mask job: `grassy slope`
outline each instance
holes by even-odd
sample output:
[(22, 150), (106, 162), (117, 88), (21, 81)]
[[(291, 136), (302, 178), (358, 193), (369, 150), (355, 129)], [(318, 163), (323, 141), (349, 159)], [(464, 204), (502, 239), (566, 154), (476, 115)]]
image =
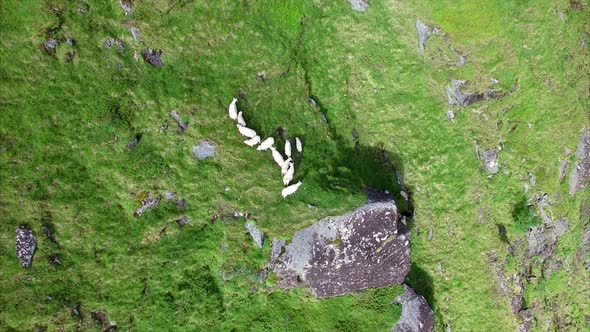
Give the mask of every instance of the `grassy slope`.
[[(38, 325), (91, 327), (89, 316), (82, 324), (70, 318), (69, 308), (81, 301), (87, 310), (103, 310), (121, 326), (145, 329), (200, 329), (307, 330), (387, 330), (395, 321), (400, 309), (389, 305), (398, 287), (320, 301), (305, 296), (303, 290), (265, 294), (257, 280), (269, 249), (255, 250), (239, 220), (222, 220), (201, 231), (215, 213), (251, 212), (270, 235), (284, 237), (322, 217), (341, 213), (363, 202), (359, 189), (368, 184), (394, 190), (392, 173), (378, 165), (375, 146), (388, 151), (412, 191), (416, 212), (414, 226), (420, 229), (423, 237), (414, 236), (412, 282), (436, 309), (438, 330), (449, 321), (455, 330), (514, 330), (516, 323), (505, 300), (495, 295), (486, 257), (492, 249), (505, 254), (495, 223), (512, 224), (512, 210), (523, 196), (522, 185), (529, 171), (538, 178), (535, 191), (553, 194), (553, 215), (570, 218), (573, 227), (559, 249), (570, 253), (580, 239), (579, 205), (583, 197), (569, 198), (566, 184), (557, 184), (557, 165), (565, 147), (574, 148), (580, 128), (588, 123), (586, 67), (580, 68), (588, 51), (577, 50), (588, 15), (567, 10), (567, 22), (560, 22), (553, 2), (510, 4), (486, 2), (420, 2), (374, 1), (366, 14), (353, 13), (346, 2), (269, 1), (265, 2), (179, 2), (172, 9), (167, 1), (138, 4), (132, 18), (141, 29), (142, 46), (135, 44), (123, 23), (128, 19), (115, 4), (93, 4), (87, 16), (76, 13), (76, 4), (51, 2), (64, 13), (63, 35), (76, 39), (74, 63), (65, 63), (65, 43), (53, 59), (40, 49), (45, 29), (58, 23), (48, 4), (8, 2), (2, 5), (2, 41), (2, 182), (1, 269), (0, 324), (22, 330)], [(286, 202), (278, 197), (281, 186), (270, 157), (245, 148), (225, 113), (226, 103), (239, 93), (247, 121), (267, 136), (283, 125), (290, 136), (300, 135), (305, 141), (305, 155), (299, 169), (305, 184), (302, 191)], [(485, 82), (492, 75), (508, 87), (517, 81), (521, 89), (498, 102), (486, 102), (458, 113), (455, 125), (447, 121), (444, 90), (450, 76)], [(432, 37), (424, 60), (417, 53), (413, 24), (416, 15), (448, 31), (451, 44), (469, 55), (469, 64), (458, 70), (429, 52), (445, 46)], [(528, 288), (528, 304), (550, 292), (556, 307), (578, 327), (587, 308), (573, 288), (558, 287), (571, 278), (563, 272)], [(141, 191), (174, 191), (187, 200), (192, 225), (179, 230), (172, 224), (160, 239), (159, 231), (180, 214), (169, 201), (138, 219), (131, 217)], [(38, 234), (39, 244), (32, 270), (22, 270), (13, 256), (14, 227), (20, 223), (29, 223)], [(502, 140), (501, 173), (491, 178), (483, 174), (473, 152), (474, 139), (487, 149)], [(216, 160), (196, 163), (189, 152), (193, 144), (204, 137), (220, 144)], [(145, 47), (163, 48), (165, 66), (157, 70), (133, 59), (133, 50)], [(49, 219), (56, 225), (61, 249), (44, 239), (39, 226)], [(120, 37), (129, 47), (121, 54), (101, 47), (105, 37)], [(191, 124), (181, 136), (167, 113), (174, 108)], [(322, 123), (320, 114), (306, 101), (309, 95), (316, 97), (330, 122)], [(46, 255), (61, 252), (63, 265), (56, 269), (48, 265)], [(137, 148), (129, 152), (124, 146), (140, 131), (143, 135)], [(358, 131), (360, 148), (355, 150), (350, 131)], [(436, 232), (433, 241), (425, 241), (430, 226)], [(219, 249), (222, 239), (229, 247), (225, 256)], [(263, 83), (255, 76), (264, 70), (267, 82)], [(171, 125), (167, 131), (157, 130), (165, 121)], [(456, 235), (446, 236), (450, 224)], [(440, 261), (444, 274), (436, 272)], [(577, 286), (584, 281), (571, 277)]]

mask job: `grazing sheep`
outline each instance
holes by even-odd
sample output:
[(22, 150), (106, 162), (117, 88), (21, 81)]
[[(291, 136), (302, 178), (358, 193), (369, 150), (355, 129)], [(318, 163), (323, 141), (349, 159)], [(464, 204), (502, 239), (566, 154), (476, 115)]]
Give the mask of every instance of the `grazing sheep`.
[(287, 172), (289, 168), (289, 166), (292, 160), (290, 156), (283, 164), (281, 167), (281, 175), (284, 176)]
[(285, 162), (283, 157), (280, 153), (280, 152), (275, 149), (274, 147), (270, 147), (270, 148), (272, 152), (272, 156), (276, 163), (282, 168), (283, 163)]
[(272, 137), (268, 137), (258, 146), (257, 150), (262, 151), (266, 150), (271, 147), (274, 143), (274, 139)]
[(237, 98), (233, 98), (231, 103), (230, 104), (228, 109), (229, 115), (230, 118), (235, 121), (238, 119), (238, 115), (237, 108), (236, 104), (238, 100)]
[(257, 135), (255, 131), (254, 130), (238, 124), (237, 127), (239, 131), (242, 135), (247, 137), (249, 138), (253, 138)]
[(252, 138), (244, 141), (244, 143), (252, 147), (260, 143), (260, 136), (257, 135)]
[(292, 180), (294, 175), (294, 164), (291, 162), (290, 161), (289, 167), (283, 178), (283, 182), (286, 187)]
[(289, 140), (288, 139), (285, 143), (285, 153), (287, 157), (291, 157), (291, 144)]
[(303, 152), (302, 151), (302, 144), (301, 140), (297, 137), (295, 138), (296, 144), (296, 148), (299, 153)]
[(246, 125), (246, 123), (243, 117), (243, 112), (239, 111), (241, 112), (238, 112), (237, 116), (237, 120), (238, 124), (239, 124), (245, 127)]
[(281, 193), (284, 198), (296, 192), (302, 183), (300, 180), (298, 183), (294, 184), (283, 189)]

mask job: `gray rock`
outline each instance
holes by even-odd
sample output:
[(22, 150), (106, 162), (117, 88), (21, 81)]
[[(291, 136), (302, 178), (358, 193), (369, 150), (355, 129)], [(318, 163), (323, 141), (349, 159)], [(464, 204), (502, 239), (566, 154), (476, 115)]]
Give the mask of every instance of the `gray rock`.
[(540, 256), (544, 259), (553, 255), (558, 242), (559, 237), (566, 233), (566, 232), (569, 227), (569, 222), (560, 220), (555, 223), (556, 224), (544, 223), (543, 225), (532, 227), (527, 236), (529, 249), (528, 254), (529, 257)]
[(136, 27), (131, 27), (130, 30), (133, 37), (135, 41), (138, 41), (139, 37), (139, 34), (140, 30)]
[(272, 240), (271, 259), (271, 264), (275, 264), (274, 263), (280, 256), (283, 252), (283, 249), (286, 243), (286, 240), (278, 239), (274, 239)]
[(453, 111), (452, 110), (448, 110), (450, 111), (447, 111), (447, 117), (450, 121), (454, 123), (455, 121), (455, 115)]
[(564, 181), (566, 175), (567, 169), (569, 165), (569, 161), (567, 160), (560, 160), (559, 169), (559, 181), (560, 183)]
[(468, 106), (474, 103), (484, 100), (487, 97), (481, 93), (477, 93), (473, 92), (463, 91), (463, 87), (467, 85), (467, 81), (451, 79), (451, 85), (447, 86), (446, 90), (448, 102), (451, 105), (458, 105), (463, 107)]
[(128, 15), (133, 11), (134, 7), (134, 1), (132, 0), (119, 0), (119, 3), (125, 14), (126, 15)]
[(216, 152), (216, 144), (211, 141), (207, 140), (203, 140), (193, 147), (192, 151), (195, 157), (199, 160), (205, 160), (203, 159), (214, 157)]
[(165, 198), (168, 200), (175, 199), (177, 196), (178, 195), (174, 192), (166, 192), (165, 194)]
[(479, 151), (479, 159), (482, 161), (484, 170), (490, 174), (494, 174), (498, 173), (499, 169), (498, 158), (499, 158), (497, 149), (489, 149), (489, 150), (482, 151), (484, 152)]
[(425, 51), (425, 47), (427, 39), (430, 37), (430, 28), (425, 24), (418, 18), (417, 17), (415, 25), (417, 30), (418, 40), (418, 47), (421, 55), (424, 55)]
[(368, 3), (363, 0), (348, 0), (352, 8), (352, 10), (359, 12), (365, 12), (368, 8)]
[(579, 160), (574, 165), (569, 178), (569, 191), (571, 195), (575, 195), (579, 191), (585, 189), (590, 179), (590, 130), (585, 127), (580, 136), (580, 140), (574, 156)]
[(136, 147), (138, 145), (139, 141), (139, 140), (137, 137), (135, 138), (131, 141), (128, 144), (127, 142), (127, 147), (128, 149), (132, 149)]
[(183, 132), (187, 129), (188, 125), (188, 124), (182, 121), (176, 110), (172, 110), (170, 114), (171, 116), (175, 121), (179, 127), (180, 131)]
[(248, 231), (257, 246), (262, 248), (264, 241), (264, 234), (261, 232), (259, 230), (252, 222), (245, 222), (245, 227)]
[(458, 67), (463, 67), (467, 62), (467, 56), (463, 54), (462, 53), (459, 57), (459, 60), (456, 65)]
[(136, 217), (140, 217), (147, 209), (154, 208), (158, 206), (160, 202), (160, 198), (158, 197), (153, 196), (151, 193), (147, 193), (147, 197), (141, 201), (141, 205), (137, 210), (136, 208), (135, 215)]
[(124, 42), (121, 40), (117, 38), (107, 37), (103, 42), (103, 46), (107, 49), (114, 48), (112, 47), (117, 47), (117, 49), (119, 53), (123, 53), (126, 47)]
[(36, 247), (37, 242), (32, 230), (24, 226), (19, 226), (16, 230), (16, 255), (19, 259), (23, 267), (27, 268), (31, 266), (33, 257)]
[(430, 241), (433, 239), (434, 235), (434, 231), (433, 226), (431, 226), (428, 233), (427, 240)]
[(522, 310), (519, 314), (520, 318), (522, 319), (522, 323), (519, 324), (518, 328), (518, 332), (529, 332), (532, 327), (534, 317), (530, 309), (525, 309), (527, 310)]
[(44, 44), (44, 48), (46, 52), (52, 55), (54, 55), (56, 52), (57, 47), (59, 43), (59, 42), (57, 39), (53, 38), (49, 38), (45, 40)]
[(189, 219), (188, 216), (185, 215), (180, 218), (181, 219), (176, 220), (176, 221), (179, 226), (183, 226), (189, 223)]
[(150, 48), (147, 48), (142, 51), (142, 56), (146, 62), (155, 67), (162, 67), (164, 64), (161, 59), (162, 51), (160, 50), (154, 50)]
[(394, 302), (402, 305), (402, 312), (399, 320), (390, 332), (427, 332), (434, 331), (434, 314), (424, 297), (415, 293), (413, 289), (405, 285), (404, 286), (405, 290), (404, 294), (396, 298)]
[(346, 294), (362, 289), (388, 286), (402, 283), (410, 269), (410, 242), (407, 234), (402, 234), (398, 221), (399, 215), (394, 201), (369, 203), (348, 214), (323, 220), (295, 233), (290, 244), (285, 247), (285, 252), (278, 257), (272, 267), (279, 280), (277, 286), (286, 289), (309, 284), (316, 297), (322, 298)]

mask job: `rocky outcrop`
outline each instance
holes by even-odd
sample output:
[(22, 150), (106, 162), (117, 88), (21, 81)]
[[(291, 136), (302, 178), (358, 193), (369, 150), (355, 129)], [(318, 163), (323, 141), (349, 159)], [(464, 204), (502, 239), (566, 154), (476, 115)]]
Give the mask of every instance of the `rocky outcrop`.
[[(341, 295), (368, 288), (383, 287), (402, 283), (410, 269), (410, 242), (408, 237), (403, 231), (396, 205), (393, 201), (368, 203), (355, 211), (338, 217), (328, 218), (295, 233), (291, 242), (274, 262), (273, 270), (279, 279), (277, 286), (286, 289), (299, 286), (308, 285), (317, 298), (322, 298)], [(283, 249), (272, 249), (277, 253)]]
[(585, 127), (580, 136), (580, 140), (575, 155), (577, 160), (570, 174), (569, 181), (569, 191), (571, 195), (575, 195), (579, 191), (585, 189), (590, 179), (590, 130)]
[(36, 247), (37, 242), (32, 230), (27, 227), (23, 226), (19, 226), (16, 231), (16, 254), (20, 261), (22, 266), (27, 268), (31, 266), (33, 257)]
[(193, 147), (192, 151), (194, 155), (198, 160), (202, 160), (208, 158), (214, 157), (216, 152), (216, 144), (211, 141), (207, 140), (203, 140)]
[(363, 0), (349, 0), (349, 2), (352, 8), (352, 10), (360, 12), (364, 12), (368, 9), (368, 5), (369, 6), (367, 2)]
[(426, 42), (430, 36), (430, 28), (418, 18), (417, 17), (415, 25), (417, 30), (418, 40), (418, 47), (421, 55), (424, 55)]
[(569, 227), (569, 223), (566, 221), (559, 220), (554, 224), (550, 224), (546, 223), (542, 225), (531, 228), (527, 236), (528, 240), (528, 257), (540, 256), (545, 259), (553, 255), (558, 242), (558, 238), (564, 234)]
[(434, 331), (434, 314), (424, 297), (415, 293), (414, 290), (406, 285), (404, 285), (405, 290), (404, 294), (396, 298), (394, 302), (402, 305), (402, 311), (400, 319), (390, 332), (427, 332)]

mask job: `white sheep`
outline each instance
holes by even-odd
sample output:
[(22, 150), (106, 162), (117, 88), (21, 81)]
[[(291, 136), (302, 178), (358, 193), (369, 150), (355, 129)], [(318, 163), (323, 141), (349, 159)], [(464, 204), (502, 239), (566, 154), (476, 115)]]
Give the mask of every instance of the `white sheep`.
[(292, 159), (290, 156), (283, 164), (281, 168), (281, 175), (284, 176), (287, 172), (289, 168), (290, 162), (291, 164)]
[(287, 157), (291, 157), (291, 144), (289, 140), (288, 139), (285, 143), (285, 153)]
[(300, 180), (298, 183), (294, 184), (283, 189), (281, 193), (284, 198), (296, 192), (302, 183)]
[(297, 137), (295, 138), (296, 144), (296, 148), (299, 153), (303, 152), (302, 151), (302, 144), (301, 140)]
[(290, 161), (289, 167), (283, 178), (283, 182), (286, 187), (292, 180), (294, 175), (294, 164), (291, 162)]
[(266, 150), (271, 147), (274, 143), (274, 138), (272, 137), (268, 137), (258, 146), (257, 150), (262, 151)]
[(283, 162), (284, 164), (284, 159), (280, 152), (275, 149), (274, 147), (270, 147), (270, 148), (272, 152), (272, 156), (276, 163), (282, 168)]
[(245, 127), (246, 125), (246, 123), (243, 117), (243, 112), (239, 111), (241, 112), (238, 112), (237, 117), (237, 123)]
[(245, 144), (250, 146), (252, 147), (260, 143), (260, 136), (257, 135), (252, 138), (244, 141)]
[(230, 104), (228, 109), (229, 115), (230, 118), (235, 121), (238, 119), (238, 115), (237, 108), (236, 104), (238, 100), (237, 98), (233, 98), (231, 103)]
[(237, 127), (240, 133), (244, 136), (249, 138), (253, 138), (257, 135), (255, 130), (254, 132), (254, 130), (238, 124)]

